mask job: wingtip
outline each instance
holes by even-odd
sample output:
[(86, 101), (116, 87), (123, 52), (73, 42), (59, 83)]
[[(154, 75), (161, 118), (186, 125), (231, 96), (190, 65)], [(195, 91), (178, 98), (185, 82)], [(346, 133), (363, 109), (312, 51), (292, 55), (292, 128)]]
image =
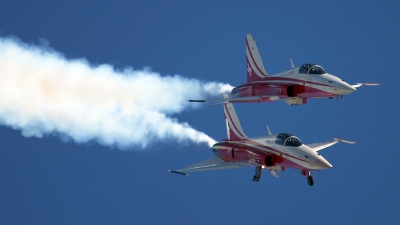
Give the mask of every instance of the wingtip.
[(334, 138), (334, 140), (345, 143), (351, 144), (355, 144), (357, 143), (353, 141), (340, 138)]
[(203, 103), (207, 101), (203, 100), (186, 100), (189, 102), (202, 102)]
[(362, 86), (379, 86), (382, 84), (378, 83), (358, 83), (354, 85), (350, 85), (356, 88)]
[(382, 84), (378, 83), (363, 83), (363, 85), (368, 86), (378, 86)]
[(169, 172), (181, 175), (188, 176), (188, 174), (186, 173), (174, 170), (168, 170)]

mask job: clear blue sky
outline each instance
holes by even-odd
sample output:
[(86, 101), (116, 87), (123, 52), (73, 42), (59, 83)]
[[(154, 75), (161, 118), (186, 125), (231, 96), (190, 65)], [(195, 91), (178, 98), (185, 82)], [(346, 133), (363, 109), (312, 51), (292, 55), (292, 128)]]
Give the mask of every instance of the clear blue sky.
[[(85, 58), (93, 64), (109, 63), (119, 68), (130, 66), (139, 69), (148, 66), (163, 75), (178, 75), (209, 81), (225, 82), (235, 85), (245, 82), (245, 34), (253, 33), (267, 72), (271, 74), (290, 68), (290, 57), (296, 65), (311, 62), (321, 65), (326, 71), (354, 84), (358, 82), (377, 82), (383, 84), (378, 87), (363, 87), (339, 100), (311, 99), (308, 105), (288, 107), (283, 101), (270, 104), (239, 104), (235, 106), (243, 127), (248, 136), (267, 134), (266, 125), (274, 132), (288, 132), (296, 135), (305, 143), (322, 142), (339, 136), (356, 141), (356, 145), (339, 144), (321, 152), (334, 168), (314, 174), (315, 185), (310, 187), (298, 171), (289, 169), (277, 179), (264, 172), (259, 183), (252, 182), (253, 168), (212, 172), (194, 173), (187, 177), (168, 173), (167, 169), (178, 169), (213, 156), (208, 146), (158, 142), (144, 150), (121, 151), (94, 143), (83, 144), (65, 143), (56, 137), (24, 138), (19, 130), (0, 126), (0, 224), (243, 224), (396, 224), (400, 222), (399, 165), (399, 80), (398, 67), (400, 63), (400, 3), (396, 1), (300, 1), (270, 3), (263, 1), (197, 1), (83, 1), (16, 0), (3, 2), (0, 8), (0, 36), (14, 35), (26, 43), (39, 44), (41, 38), (48, 40), (52, 48), (65, 54), (66, 58)], [(175, 116), (180, 122), (187, 122), (195, 128), (218, 140), (225, 138), (225, 125), (221, 106), (191, 110)]]

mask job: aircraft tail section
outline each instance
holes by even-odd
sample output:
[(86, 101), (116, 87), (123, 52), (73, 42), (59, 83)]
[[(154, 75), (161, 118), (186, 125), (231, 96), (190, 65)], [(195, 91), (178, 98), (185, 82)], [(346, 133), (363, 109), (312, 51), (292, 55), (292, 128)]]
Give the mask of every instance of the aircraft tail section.
[(250, 82), (260, 80), (268, 76), (267, 72), (266, 72), (264, 67), (259, 53), (255, 42), (253, 38), (252, 34), (247, 34), (246, 37), (246, 52), (247, 72), (247, 82)]
[[(225, 103), (223, 104), (224, 108), (224, 115), (226, 120), (226, 124), (228, 140), (232, 141), (243, 140), (241, 139), (245, 139), (248, 137), (244, 133), (238, 118), (232, 103)], [(228, 94), (223, 94), (224, 99), (229, 98)]]

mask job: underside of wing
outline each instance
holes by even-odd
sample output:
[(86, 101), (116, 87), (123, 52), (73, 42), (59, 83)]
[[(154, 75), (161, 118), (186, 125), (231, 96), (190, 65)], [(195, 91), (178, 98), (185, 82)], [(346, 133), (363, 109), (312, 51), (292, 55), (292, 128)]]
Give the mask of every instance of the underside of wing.
[(169, 170), (169, 172), (175, 173), (183, 175), (189, 175), (186, 173), (193, 172), (204, 171), (213, 170), (217, 170), (230, 169), (239, 168), (243, 167), (243, 165), (238, 163), (228, 163), (223, 160), (219, 157), (213, 157), (215, 158), (208, 159), (204, 161), (191, 165), (186, 169), (176, 170)]
[(354, 144), (357, 143), (349, 140), (338, 138), (333, 138), (335, 139), (327, 142), (317, 143), (306, 145), (316, 151), (320, 151), (321, 150), (329, 147), (339, 142), (341, 142), (350, 144)]

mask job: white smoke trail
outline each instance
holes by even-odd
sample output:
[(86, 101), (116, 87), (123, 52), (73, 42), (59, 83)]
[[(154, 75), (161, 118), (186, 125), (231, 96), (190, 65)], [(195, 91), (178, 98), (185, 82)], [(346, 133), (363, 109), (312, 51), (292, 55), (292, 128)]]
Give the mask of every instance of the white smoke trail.
[(201, 81), (180, 76), (163, 76), (148, 69), (136, 70), (129, 68), (117, 70), (110, 65), (105, 64), (97, 66), (90, 65), (85, 59), (78, 59), (68, 60), (61, 54), (48, 47), (30, 45), (23, 43), (15, 38), (0, 38), (0, 124), (21, 130), (24, 136), (42, 137), (43, 135), (56, 134), (68, 137), (78, 143), (94, 141), (107, 146), (116, 146), (122, 149), (136, 146), (144, 148), (153, 141), (173, 140), (179, 142), (191, 141), (197, 143), (205, 143), (211, 146), (215, 141), (204, 133), (194, 129), (186, 123), (181, 123), (169, 116), (195, 106), (185, 100), (190, 99), (200, 99), (210, 95), (215, 95), (229, 91), (233, 88), (228, 84)]

